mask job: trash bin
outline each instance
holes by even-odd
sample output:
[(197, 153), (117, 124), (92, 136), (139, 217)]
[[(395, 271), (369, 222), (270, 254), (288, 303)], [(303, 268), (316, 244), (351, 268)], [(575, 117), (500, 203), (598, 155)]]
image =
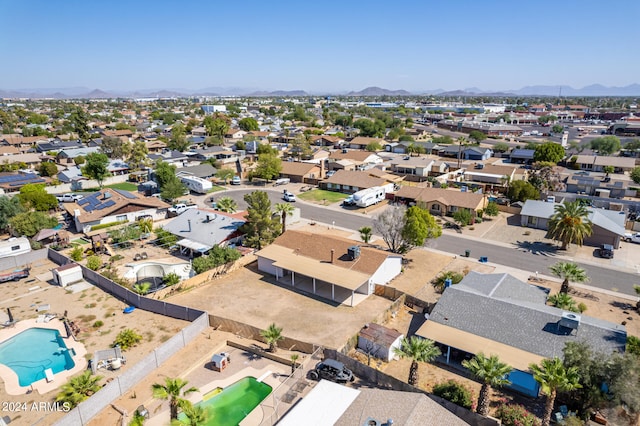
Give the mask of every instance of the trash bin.
[(471, 251), (469, 250), (465, 250), (464, 255), (464, 256), (468, 258), (469, 256), (470, 258)]

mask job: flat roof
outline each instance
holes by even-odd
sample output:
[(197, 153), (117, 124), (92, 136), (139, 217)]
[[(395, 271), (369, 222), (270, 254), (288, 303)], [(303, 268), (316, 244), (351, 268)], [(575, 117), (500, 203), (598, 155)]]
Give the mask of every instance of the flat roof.
[(291, 249), (273, 244), (261, 250), (257, 255), (263, 257), (274, 260), (274, 266), (292, 271), (306, 276), (324, 281), (352, 291), (357, 289), (369, 280), (370, 276), (364, 273), (344, 268), (333, 264), (327, 261), (321, 261), (297, 254)]
[(432, 321), (427, 320), (419, 329), (416, 333), (418, 335), (472, 354), (476, 354), (481, 352), (487, 355), (498, 355), (501, 361), (521, 371), (528, 371), (530, 363), (539, 364), (545, 357), (538, 355), (464, 331)]
[(278, 423), (279, 426), (296, 426), (300, 425), (313, 426), (333, 426), (358, 396), (361, 391), (325, 380), (321, 380), (308, 395), (301, 399)]

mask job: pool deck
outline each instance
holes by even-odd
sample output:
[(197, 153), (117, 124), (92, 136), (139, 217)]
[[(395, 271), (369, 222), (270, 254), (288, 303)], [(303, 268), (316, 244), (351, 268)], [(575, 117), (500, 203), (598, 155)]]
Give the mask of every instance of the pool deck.
[[(197, 364), (182, 376), (188, 381), (188, 386), (196, 386), (200, 390), (188, 395), (187, 399), (194, 404), (203, 400), (204, 395), (218, 388), (225, 388), (243, 378), (250, 376), (258, 379), (263, 378), (262, 382), (267, 383), (274, 391), (281, 383), (281, 378), (287, 376), (290, 372), (290, 367), (229, 346), (225, 344), (218, 347), (202, 358), (201, 362)], [(161, 410), (153, 410), (153, 401), (148, 401), (146, 405), (154, 415), (144, 423), (148, 426), (165, 426), (169, 417), (168, 403), (164, 403)], [(220, 373), (209, 368), (209, 361), (213, 355), (224, 351), (230, 355), (230, 365)], [(262, 422), (264, 414), (259, 404), (241, 423), (242, 426), (257, 426)]]
[(24, 387), (19, 385), (19, 380), (17, 374), (7, 366), (0, 364), (0, 376), (4, 382), (5, 388), (5, 392), (9, 395), (22, 395), (36, 391), (40, 394), (45, 394), (58, 388), (67, 381), (68, 378), (88, 368), (85, 356), (87, 352), (84, 345), (70, 337), (66, 339), (66, 331), (63, 323), (59, 318), (54, 318), (47, 322), (39, 322), (35, 319), (29, 319), (18, 321), (14, 325), (0, 329), (0, 342), (3, 342), (28, 329), (33, 328), (55, 329), (59, 331), (68, 349), (75, 351), (75, 355), (71, 357), (76, 365), (70, 370), (67, 370), (54, 374), (54, 378), (51, 382), (47, 382), (46, 378), (33, 383), (31, 386)]

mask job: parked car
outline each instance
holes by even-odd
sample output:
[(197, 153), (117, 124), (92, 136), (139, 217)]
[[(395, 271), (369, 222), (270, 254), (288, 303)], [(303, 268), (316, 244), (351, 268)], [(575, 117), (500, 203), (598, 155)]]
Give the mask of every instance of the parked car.
[(612, 259), (614, 256), (614, 248), (612, 245), (606, 244), (602, 244), (599, 249), (598, 253), (600, 257), (608, 259)]
[(286, 191), (285, 190), (283, 197), (284, 200), (288, 202), (296, 202), (296, 198), (294, 194), (290, 192)]
[(640, 243), (640, 232), (636, 233), (626, 233), (624, 237), (625, 241), (630, 242), (636, 243)]
[(318, 363), (315, 368), (308, 373), (310, 379), (316, 380), (324, 379), (339, 383), (354, 382), (354, 377), (352, 371), (345, 367), (343, 363), (332, 359), (327, 359)]
[(241, 178), (237, 175), (232, 178), (231, 183), (233, 185), (240, 185), (241, 183)]
[(326, 178), (328, 178), (334, 175), (337, 172), (334, 170), (328, 170), (326, 174)]

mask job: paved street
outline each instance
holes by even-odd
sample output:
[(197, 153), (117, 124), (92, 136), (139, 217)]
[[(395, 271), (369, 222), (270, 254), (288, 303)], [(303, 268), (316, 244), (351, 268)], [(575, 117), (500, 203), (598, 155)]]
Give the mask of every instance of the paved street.
[[(520, 251), (515, 248), (489, 242), (466, 238), (462, 235), (446, 234), (436, 240), (428, 243), (428, 247), (447, 252), (460, 255), (467, 249), (471, 250), (471, 256), (475, 258), (486, 255), (491, 262), (535, 273), (537, 271), (542, 274), (550, 275), (548, 267), (559, 261), (560, 257), (550, 257)], [(580, 266), (584, 268), (591, 280), (588, 284), (598, 288), (617, 291), (629, 295), (635, 295), (633, 284), (640, 284), (640, 275), (629, 272), (588, 264), (576, 260)], [(363, 214), (344, 211), (338, 209), (317, 206), (309, 203), (298, 201), (295, 206), (300, 208), (302, 217), (306, 219), (312, 219), (318, 222), (330, 224), (335, 221), (334, 226), (355, 230), (363, 226), (371, 226), (371, 218)], [(246, 209), (247, 206), (243, 199), (244, 194), (257, 190), (267, 190), (272, 203), (283, 202), (281, 198), (282, 189), (256, 187), (249, 189), (232, 190), (224, 192), (224, 196), (229, 196), (238, 202), (239, 209)]]

